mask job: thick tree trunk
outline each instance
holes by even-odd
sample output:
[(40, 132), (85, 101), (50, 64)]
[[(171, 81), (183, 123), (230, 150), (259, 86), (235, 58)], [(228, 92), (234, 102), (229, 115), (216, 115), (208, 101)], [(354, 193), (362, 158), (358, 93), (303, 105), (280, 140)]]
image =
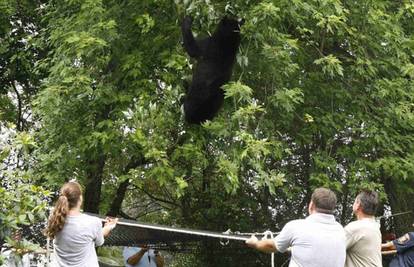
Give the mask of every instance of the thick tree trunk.
[(345, 224), (349, 223), (349, 219), (352, 218), (352, 210), (348, 208), (351, 200), (351, 196), (349, 194), (349, 189), (348, 182), (343, 186), (342, 199), (341, 203), (342, 207), (342, 210), (340, 218), (342, 226), (343, 225), (347, 225)]
[(84, 211), (86, 212), (99, 213), (99, 208), (101, 193), (101, 188), (103, 175), (103, 171), (105, 164), (106, 157), (101, 153), (97, 153), (97, 158), (88, 161), (88, 166), (86, 171), (87, 177), (87, 183), (85, 191), (84, 206)]
[[(113, 216), (122, 215), (123, 218), (125, 214), (124, 214), (121, 209), (122, 205), (124, 199), (130, 183), (129, 179), (127, 179), (120, 184), (117, 190), (109, 210), (107, 214), (109, 216)], [(125, 168), (123, 171), (123, 174), (128, 174), (129, 171), (147, 163), (148, 162), (144, 159), (143, 155), (140, 155), (138, 160), (137, 157), (133, 158)]]
[[(401, 190), (403, 185), (399, 184), (394, 180), (389, 178), (384, 181), (384, 188), (387, 194), (389, 203), (391, 207), (392, 214), (396, 214), (402, 212), (413, 211), (413, 200), (414, 196), (405, 190)], [(412, 231), (413, 217), (413, 213), (403, 215), (391, 217), (387, 222), (392, 224), (394, 230), (398, 237), (409, 231)]]
[(13, 81), (10, 83), (16, 95), (17, 102), (18, 106), (18, 110), (16, 121), (16, 127), (19, 132), (23, 131), (24, 127), (23, 122), (24, 124), (24, 121), (22, 117), (22, 111), (23, 107), (21, 96), (19, 93), (15, 84), (15, 81)]
[[(88, 158), (86, 161), (86, 170), (87, 180), (85, 192), (84, 207), (84, 211), (89, 212), (95, 213), (99, 214), (99, 207), (101, 196), (101, 189), (103, 177), (103, 173), (106, 161), (106, 156), (103, 151), (102, 147), (98, 145), (98, 147), (89, 151), (90, 152), (85, 154)], [(98, 125), (100, 121), (108, 120), (111, 109), (112, 109), (110, 105), (105, 106), (101, 112), (96, 114), (95, 121), (95, 125)]]
[(115, 217), (121, 213), (121, 209), (122, 203), (125, 197), (129, 184), (130, 184), (129, 179), (127, 179), (120, 184), (117, 190), (115, 197), (107, 214), (108, 216), (112, 216)]

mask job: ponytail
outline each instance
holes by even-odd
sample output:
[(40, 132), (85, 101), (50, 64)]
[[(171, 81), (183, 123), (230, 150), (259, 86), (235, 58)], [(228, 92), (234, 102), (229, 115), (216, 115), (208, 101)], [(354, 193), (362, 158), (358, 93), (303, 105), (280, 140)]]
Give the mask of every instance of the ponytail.
[(45, 234), (48, 238), (53, 239), (56, 235), (59, 232), (63, 229), (66, 219), (67, 215), (72, 208), (76, 207), (80, 200), (82, 194), (80, 185), (76, 182), (67, 182), (61, 189), (61, 191), (52, 213), (49, 218), (47, 227), (45, 230)]
[(59, 198), (56, 203), (51, 216), (50, 216), (48, 221), (48, 225), (46, 229), (46, 236), (52, 239), (53, 239), (58, 232), (62, 230), (65, 223), (66, 217), (69, 211), (69, 205), (67, 197), (63, 195), (60, 195)]

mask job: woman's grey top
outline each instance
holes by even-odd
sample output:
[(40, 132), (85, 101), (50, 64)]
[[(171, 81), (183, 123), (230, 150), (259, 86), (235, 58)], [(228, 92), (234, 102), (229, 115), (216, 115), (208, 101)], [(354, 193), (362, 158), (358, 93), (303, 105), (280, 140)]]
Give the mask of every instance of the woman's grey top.
[(56, 264), (61, 267), (99, 267), (96, 253), (95, 246), (101, 246), (104, 242), (104, 238), (102, 230), (102, 224), (100, 219), (84, 214), (73, 216), (67, 216), (63, 229), (55, 235), (54, 246)]

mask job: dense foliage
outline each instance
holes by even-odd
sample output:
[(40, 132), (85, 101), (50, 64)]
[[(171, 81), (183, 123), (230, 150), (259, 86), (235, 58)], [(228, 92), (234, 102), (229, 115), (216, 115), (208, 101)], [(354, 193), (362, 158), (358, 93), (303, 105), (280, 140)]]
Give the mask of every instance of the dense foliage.
[[(89, 0), (18, 2), (2, 0), (0, 16), (0, 121), (2, 129), (16, 132), (22, 142), (11, 142), (14, 153), (8, 153), (1, 160), (27, 153), (21, 165), (5, 167), (2, 174), (11, 169), (23, 171), (28, 178), (17, 176), (1, 184), (7, 190), (10, 183), (26, 184), (23, 190), (38, 190), (37, 185), (55, 191), (66, 180), (76, 177), (85, 187), (84, 210), (221, 232), (229, 229), (247, 232), (280, 229), (288, 220), (304, 217), (311, 192), (315, 187), (326, 186), (338, 192), (338, 218), (342, 224), (351, 221), (351, 205), (356, 192), (362, 188), (376, 189), (383, 193), (384, 205), (378, 214), (411, 210), (413, 205), (414, 165), (414, 4), (413, 0), (395, 1), (283, 0), (277, 1), (139, 0), (135, 1)], [(224, 107), (213, 121), (197, 126), (184, 123), (182, 109), (185, 82), (189, 80), (195, 63), (187, 57), (181, 45), (180, 24), (185, 14), (194, 17), (194, 30), (202, 36), (210, 32), (225, 14), (246, 19), (242, 29), (242, 41), (231, 83), (224, 86), (226, 98)], [(247, 249), (215, 257), (217, 248), (199, 248), (195, 256), (177, 260), (181, 266), (266, 266), (268, 259)], [(404, 231), (412, 222), (399, 217), (395, 221), (397, 233)]]

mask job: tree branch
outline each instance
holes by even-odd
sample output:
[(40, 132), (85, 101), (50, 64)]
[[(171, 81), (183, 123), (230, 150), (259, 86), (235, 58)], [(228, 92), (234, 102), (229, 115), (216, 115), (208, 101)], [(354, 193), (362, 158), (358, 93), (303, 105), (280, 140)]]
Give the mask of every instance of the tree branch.
[(176, 203), (165, 199), (162, 199), (151, 194), (142, 188), (137, 188), (141, 191), (147, 195), (147, 196), (156, 201), (164, 203), (175, 206), (175, 207), (179, 207), (181, 206)]

